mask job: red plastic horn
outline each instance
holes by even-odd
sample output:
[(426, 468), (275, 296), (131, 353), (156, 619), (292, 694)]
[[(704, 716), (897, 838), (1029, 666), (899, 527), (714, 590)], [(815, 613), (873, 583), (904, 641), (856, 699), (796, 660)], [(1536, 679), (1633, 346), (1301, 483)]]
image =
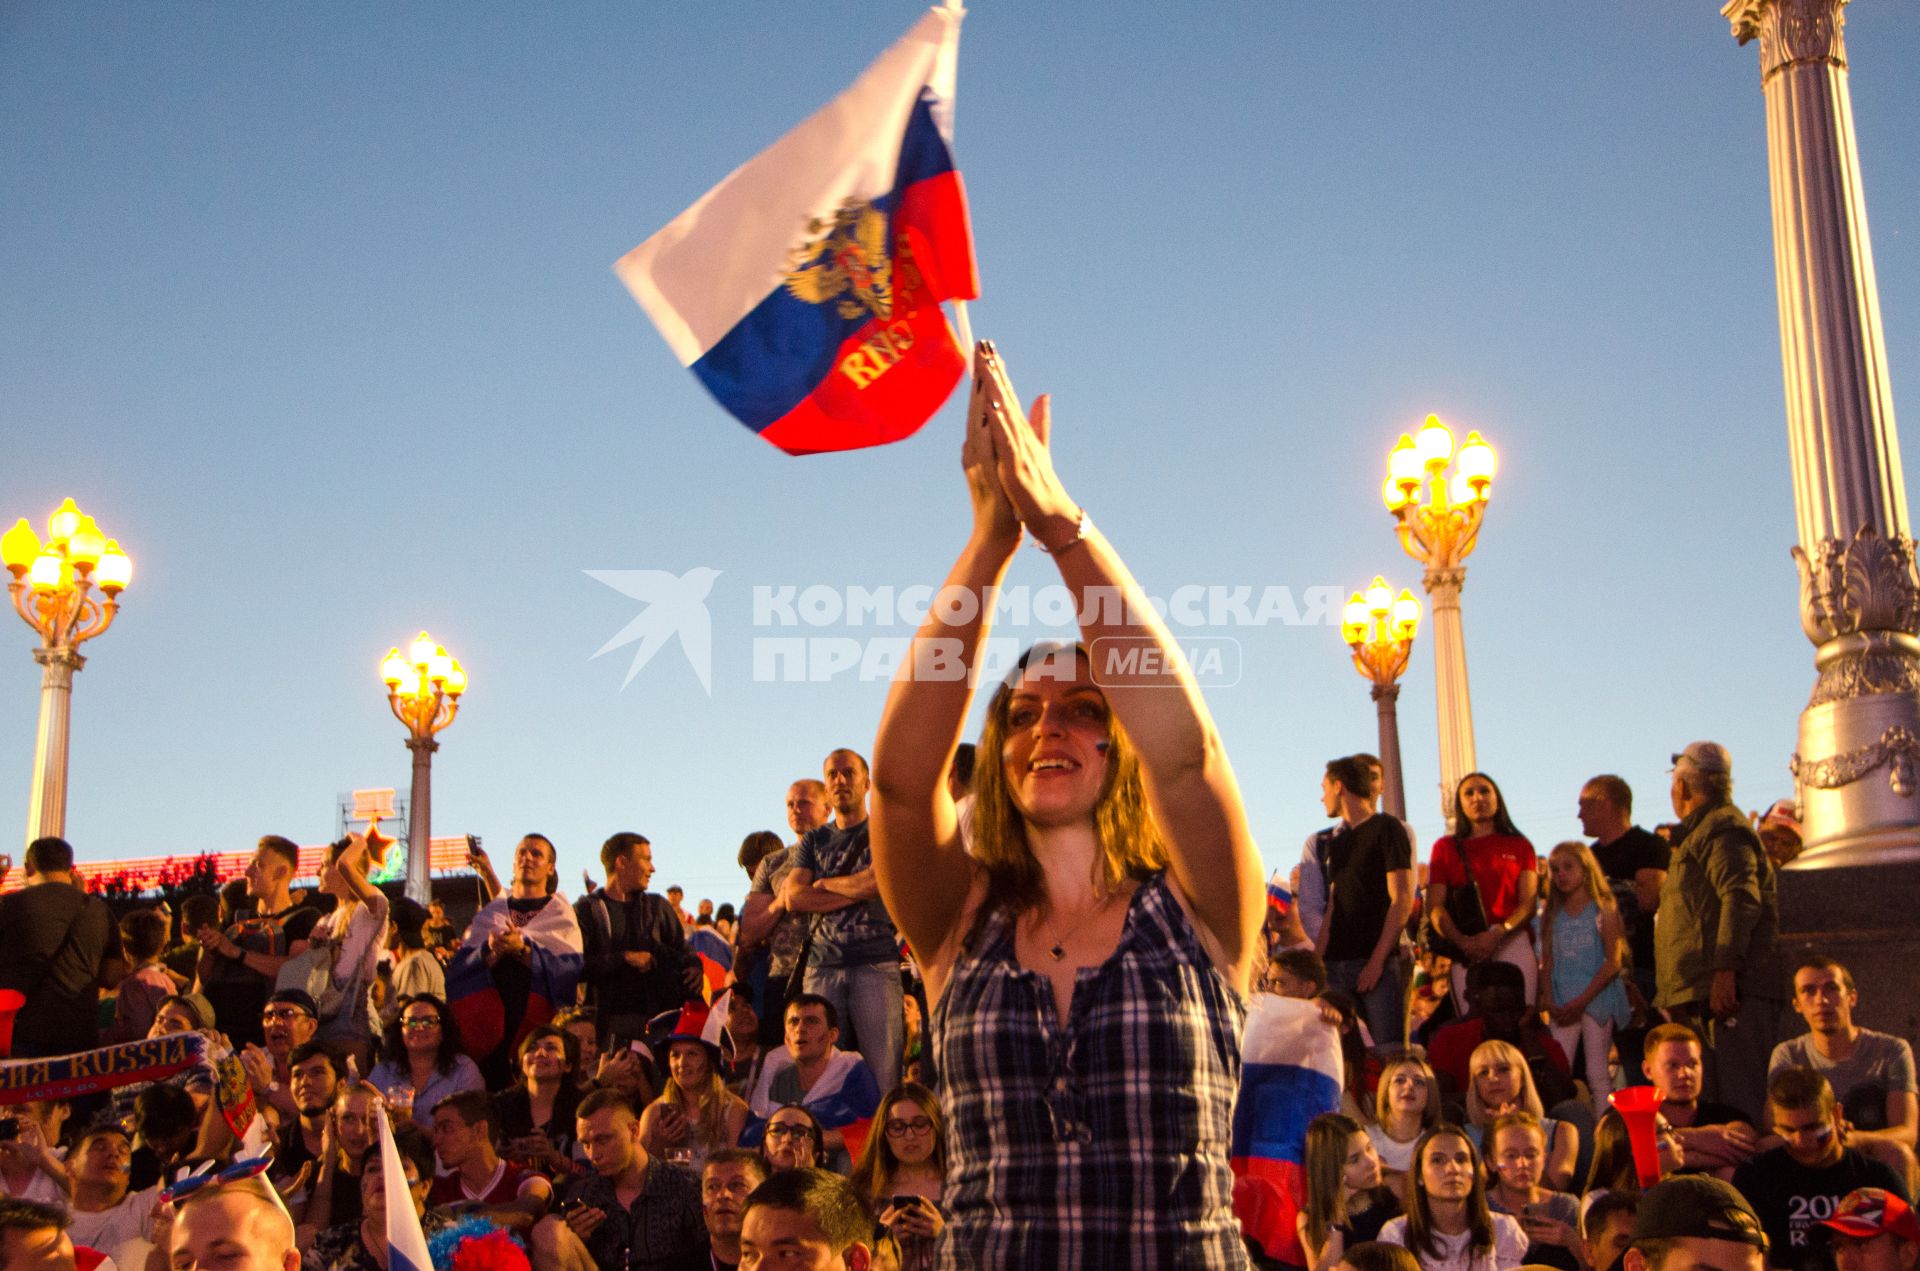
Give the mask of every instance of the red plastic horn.
[(10, 1056), (15, 1018), (18, 1012), (25, 1004), (25, 995), (18, 990), (0, 989), (0, 1059)]
[(1611, 1092), (1609, 1101), (1625, 1122), (1637, 1175), (1642, 1188), (1650, 1187), (1661, 1181), (1662, 1171), (1659, 1154), (1657, 1118), (1662, 1101), (1657, 1088), (1652, 1086), (1635, 1086)]

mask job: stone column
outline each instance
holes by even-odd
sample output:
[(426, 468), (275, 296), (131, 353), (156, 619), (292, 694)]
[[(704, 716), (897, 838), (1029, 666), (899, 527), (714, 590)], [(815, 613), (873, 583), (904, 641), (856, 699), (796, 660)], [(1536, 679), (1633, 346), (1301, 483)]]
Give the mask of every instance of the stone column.
[(431, 902), (431, 823), (430, 766), (432, 753), (438, 749), (438, 743), (430, 736), (413, 736), (405, 743), (412, 754), (412, 775), (410, 796), (405, 895), (424, 906)]
[(1459, 599), (1465, 576), (1464, 565), (1429, 566), (1424, 575), (1424, 585), (1431, 598), (1441, 776), (1441, 807), (1444, 824), (1450, 829), (1454, 814), (1454, 794), (1460, 780), (1476, 769), (1472, 716)]
[(64, 836), (68, 764), (71, 691), (74, 673), (83, 667), (86, 659), (70, 647), (33, 649), (33, 658), (44, 667), (32, 782), (27, 821), (27, 841), (50, 836)]
[(1907, 511), (1850, 101), (1842, 30), (1846, 0), (1730, 0), (1722, 9), (1740, 43), (1758, 38), (1766, 118), (1784, 385), (1797, 518), (1801, 625), (1814, 645), (1817, 680), (1802, 717), (1792, 769), (1802, 806), (1806, 851), (1780, 878), (1782, 922), (1790, 954), (1820, 947), (1852, 965), (1865, 1013), (1877, 1014), (1874, 984), (1887, 984), (1881, 1026), (1909, 1034), (1920, 994), (1908, 986), (1920, 943), (1911, 900), (1920, 890), (1920, 589)]
[(1376, 703), (1378, 722), (1378, 744), (1382, 770), (1382, 797), (1384, 809), (1397, 819), (1406, 820), (1403, 769), (1397, 727), (1397, 699), (1400, 685), (1391, 682), (1372, 685), (1371, 696)]

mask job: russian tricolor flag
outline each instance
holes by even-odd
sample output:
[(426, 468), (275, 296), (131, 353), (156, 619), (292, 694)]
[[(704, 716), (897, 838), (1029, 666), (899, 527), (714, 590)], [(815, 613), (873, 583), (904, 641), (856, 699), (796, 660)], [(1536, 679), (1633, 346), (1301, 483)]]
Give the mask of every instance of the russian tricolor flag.
[(913, 433), (942, 405), (966, 370), (966, 357), (939, 304), (978, 295), (964, 190), (949, 145), (960, 12), (935, 7), (838, 97), (716, 186), (684, 213), (617, 262), (614, 269), (681, 359), (730, 413), (769, 442), (793, 454), (860, 448), (899, 440)]
[(1290, 912), (1295, 904), (1293, 894), (1286, 885), (1286, 876), (1276, 869), (1266, 885), (1266, 901), (1269, 909), (1278, 915), (1284, 915)]
[(383, 1192), (386, 1210), (388, 1271), (434, 1271), (419, 1217), (408, 1189), (405, 1173), (385, 1107), (376, 1107), (383, 1172)]
[(1343, 1084), (1343, 1068), (1338, 1033), (1321, 1018), (1317, 1003), (1258, 992), (1250, 1001), (1243, 1041), (1242, 1083), (1234, 1114), (1231, 1166), (1236, 1177), (1233, 1195), (1234, 1210), (1246, 1234), (1258, 1241), (1269, 1256), (1298, 1267), (1306, 1262), (1297, 1242), (1296, 1218), (1306, 1194), (1304, 1155), (1307, 1126), (1315, 1116), (1338, 1110)]

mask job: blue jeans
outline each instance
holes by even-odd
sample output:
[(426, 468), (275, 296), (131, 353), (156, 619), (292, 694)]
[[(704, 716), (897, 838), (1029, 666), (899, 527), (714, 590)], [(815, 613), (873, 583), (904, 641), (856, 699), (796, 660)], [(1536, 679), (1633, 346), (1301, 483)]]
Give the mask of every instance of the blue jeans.
[(1360, 1016), (1366, 1023), (1375, 1048), (1398, 1046), (1404, 1041), (1405, 1005), (1400, 960), (1397, 955), (1388, 958), (1379, 980), (1369, 992), (1360, 993), (1356, 985), (1367, 963), (1367, 959), (1331, 960), (1327, 962), (1328, 987), (1353, 996), (1358, 1004)]
[(838, 1016), (842, 1049), (857, 1049), (870, 1068), (883, 1095), (896, 1086), (905, 1038), (901, 976), (897, 962), (843, 966), (823, 966), (810, 962), (804, 976), (805, 990), (831, 1001)]

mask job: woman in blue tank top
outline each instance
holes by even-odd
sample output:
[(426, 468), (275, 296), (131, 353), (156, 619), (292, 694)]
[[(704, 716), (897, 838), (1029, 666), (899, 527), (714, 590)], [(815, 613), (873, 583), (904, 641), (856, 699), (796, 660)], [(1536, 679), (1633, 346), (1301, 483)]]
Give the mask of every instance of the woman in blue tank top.
[[(1231, 1206), (1230, 1123), (1239, 1080), (1243, 994), (1260, 948), (1262, 869), (1227, 758), (1187, 665), (1124, 564), (1056, 478), (1047, 446), (1050, 414), (1046, 397), (1024, 414), (990, 345), (979, 347), (963, 463), (973, 503), (972, 532), (891, 690), (874, 754), (873, 861), (881, 896), (921, 962), (931, 1000), (942, 1101), (951, 1126), (941, 1267), (1244, 1267), (1247, 1259)], [(992, 598), (1025, 529), (1055, 561), (1076, 602), (1083, 644), (1031, 649), (993, 695), (979, 744), (967, 846), (944, 778), (965, 722)]]

